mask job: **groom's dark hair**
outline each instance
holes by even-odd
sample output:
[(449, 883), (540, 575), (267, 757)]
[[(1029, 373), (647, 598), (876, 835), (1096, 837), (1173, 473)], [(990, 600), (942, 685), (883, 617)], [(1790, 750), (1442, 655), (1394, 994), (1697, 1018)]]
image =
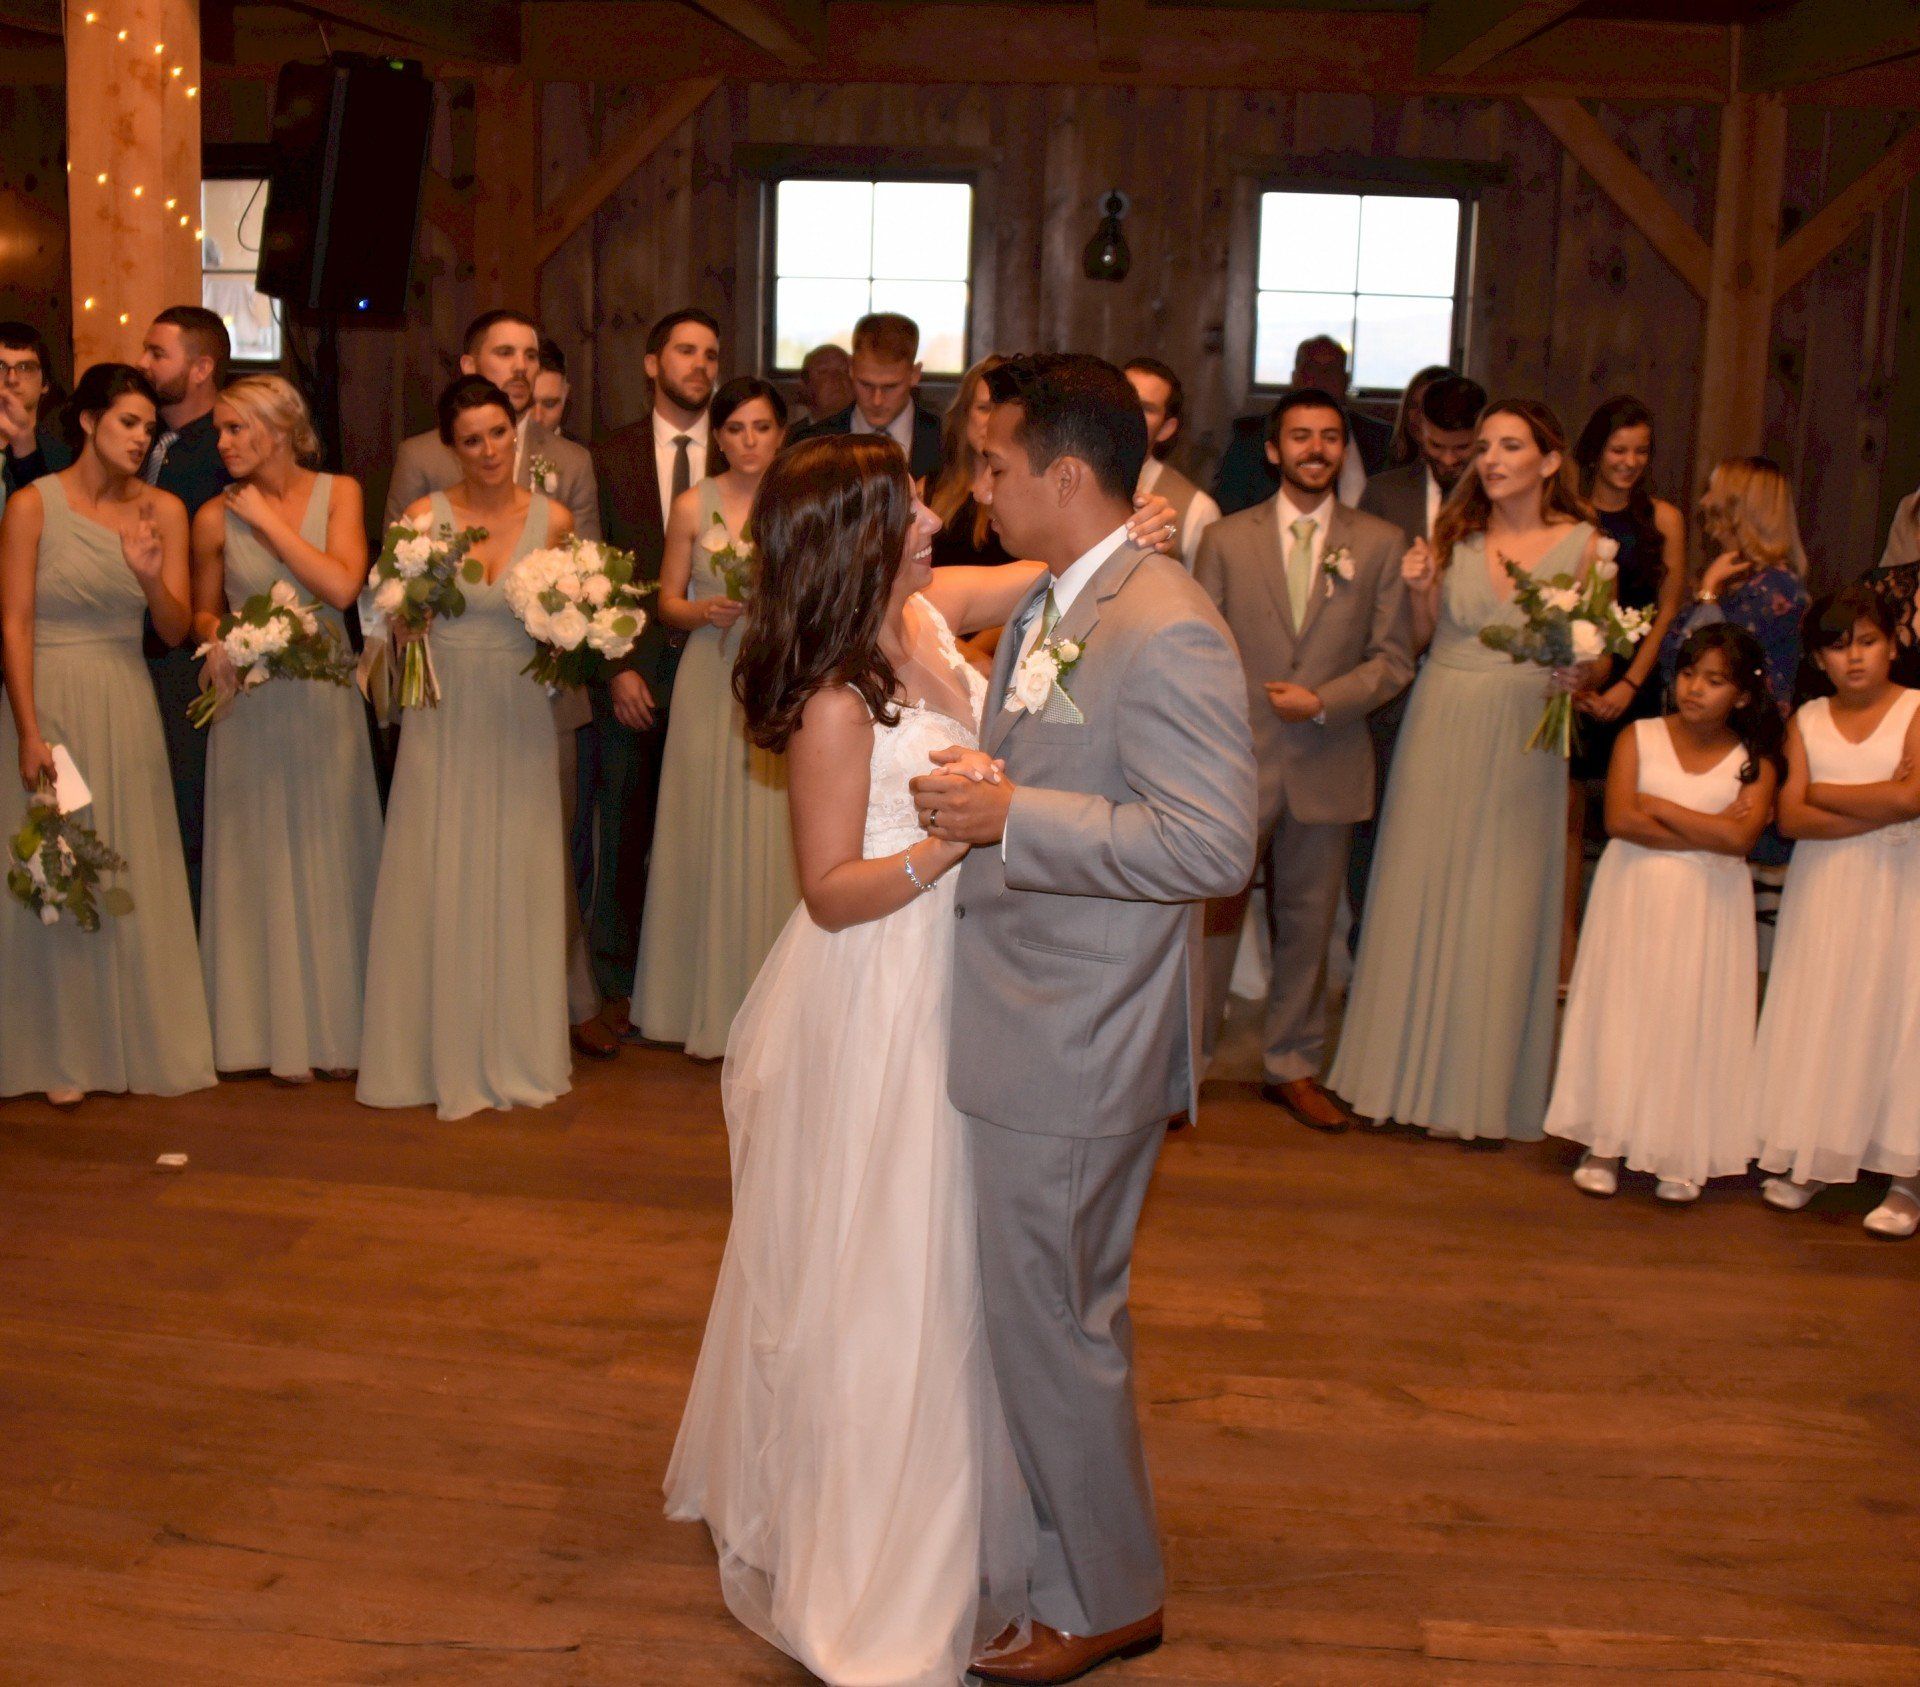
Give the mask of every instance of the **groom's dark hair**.
[(987, 373), (986, 385), (993, 403), (1019, 406), (1023, 417), (1014, 437), (1024, 448), (1030, 468), (1037, 473), (1068, 455), (1087, 463), (1102, 490), (1131, 501), (1148, 451), (1147, 430), (1138, 395), (1119, 367), (1089, 354), (1041, 353), (1014, 356)]

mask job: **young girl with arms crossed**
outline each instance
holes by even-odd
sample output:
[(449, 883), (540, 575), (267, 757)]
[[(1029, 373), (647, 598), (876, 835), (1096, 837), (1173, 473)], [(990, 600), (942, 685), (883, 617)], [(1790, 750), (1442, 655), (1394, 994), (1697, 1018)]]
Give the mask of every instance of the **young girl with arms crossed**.
[(1898, 1239), (1919, 1229), (1920, 1107), (1912, 1095), (1920, 1046), (1920, 974), (1913, 938), (1920, 905), (1920, 693), (1891, 682), (1896, 630), (1883, 600), (1858, 585), (1816, 605), (1807, 618), (1805, 643), (1835, 693), (1802, 706), (1788, 729), (1788, 771), (1780, 799), (1780, 830), (1798, 841), (1782, 902), (1773, 965), (1751, 1073), (1747, 1111), (1758, 1127), (1765, 1200), (1781, 1210), (1800, 1210), (1829, 1183), (1853, 1183), (1862, 1171), (1891, 1174), (1887, 1197), (1864, 1221), (1870, 1233)]
[(1633, 724), (1614, 745), (1606, 788), (1607, 847), (1597, 868), (1572, 982), (1546, 1131), (1590, 1145), (1573, 1174), (1576, 1187), (1598, 1197), (1616, 1193), (1621, 1165), (1655, 1175), (1660, 1200), (1691, 1203), (1710, 1177), (1742, 1174), (1755, 1153), (1754, 1129), (1738, 1108), (1752, 1049), (1757, 977), (1753, 895), (1746, 860), (1771, 813), (1781, 762), (1782, 723), (1767, 688), (1764, 653), (1749, 633), (1722, 622), (1690, 634), (1679, 657), (1671, 714)]

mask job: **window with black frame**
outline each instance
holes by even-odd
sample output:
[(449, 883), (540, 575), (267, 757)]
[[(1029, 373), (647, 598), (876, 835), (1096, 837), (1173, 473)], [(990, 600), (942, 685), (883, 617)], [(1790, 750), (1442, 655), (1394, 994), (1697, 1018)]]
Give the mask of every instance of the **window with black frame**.
[(922, 369), (931, 377), (959, 375), (967, 367), (974, 195), (971, 183), (953, 180), (893, 180), (794, 175), (771, 181), (774, 259), (768, 279), (767, 317), (772, 365), (778, 372), (794, 372), (812, 347), (832, 342), (849, 348), (854, 322), (871, 311), (894, 311), (910, 317), (920, 326)]
[(1457, 357), (1463, 274), (1462, 253), (1470, 202), (1457, 194), (1275, 190), (1259, 195), (1252, 376), (1255, 387), (1272, 389), (1287, 385), (1300, 341), (1328, 334), (1348, 350), (1353, 390), (1363, 393), (1397, 393), (1424, 365), (1452, 365)]

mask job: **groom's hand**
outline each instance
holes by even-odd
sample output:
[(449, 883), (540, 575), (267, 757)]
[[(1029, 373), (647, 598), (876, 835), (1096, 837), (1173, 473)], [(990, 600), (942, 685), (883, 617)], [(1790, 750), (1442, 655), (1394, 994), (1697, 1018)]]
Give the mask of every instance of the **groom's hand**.
[(911, 785), (921, 822), (930, 835), (948, 841), (974, 845), (995, 844), (1002, 838), (1015, 787), (1002, 773), (996, 780), (977, 779), (964, 773), (945, 771), (914, 778)]

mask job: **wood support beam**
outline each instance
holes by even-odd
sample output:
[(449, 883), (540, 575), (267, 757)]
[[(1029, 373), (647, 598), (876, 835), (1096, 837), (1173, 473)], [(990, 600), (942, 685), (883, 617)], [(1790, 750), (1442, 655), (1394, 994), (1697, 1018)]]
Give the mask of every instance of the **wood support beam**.
[(1762, 444), (1785, 158), (1786, 110), (1775, 95), (1740, 94), (1722, 113), (1710, 282), (1707, 290), (1696, 457), (1696, 486), (1703, 486), (1713, 466), (1723, 458), (1756, 453)]
[(1880, 159), (1803, 225), (1780, 247), (1775, 266), (1774, 283), (1776, 299), (1792, 290), (1894, 194), (1920, 174), (1920, 123), (1906, 132)]
[(1779, 90), (1838, 76), (1920, 52), (1920, 0), (1850, 0), (1840, 5), (1831, 0), (1799, 0), (1794, 4), (1762, 16), (1740, 31), (1741, 86), (1750, 91)]
[(1117, 71), (1137, 71), (1142, 63), (1142, 45), (1147, 29), (1146, 0), (1095, 0), (1094, 11), (1098, 62), (1105, 69)]
[(533, 254), (532, 227), (539, 205), (538, 159), (540, 104), (540, 85), (510, 70), (488, 70), (475, 80), (475, 165), (477, 198), (473, 222), (476, 291), (480, 309), (511, 308), (537, 315), (537, 266)]
[(788, 68), (803, 68), (817, 61), (825, 42), (825, 0), (693, 0), (699, 8), (739, 36), (772, 55)]
[(520, 9), (514, 0), (288, 0), (298, 10), (325, 20), (345, 24), (392, 42), (485, 63), (514, 63), (520, 58)]
[(133, 361), (147, 326), (163, 307), (201, 301), (200, 228), (201, 134), (199, 29), (195, 0), (66, 0), (69, 171), (68, 186), (75, 372), (102, 360)]
[(718, 77), (693, 78), (657, 91), (640, 117), (617, 142), (606, 146), (579, 177), (535, 219), (531, 252), (535, 266), (544, 265), (575, 231), (686, 121), (696, 114), (720, 85)]
[(62, 33), (63, 0), (0, 0), (0, 27), (22, 30), (35, 34), (57, 37)]
[(473, 265), (475, 257), (475, 217), (472, 199), (455, 188), (446, 176), (429, 166), (423, 177), (422, 216), (446, 235), (462, 264)]
[(1525, 103), (1691, 288), (1704, 299), (1709, 292), (1712, 252), (1705, 241), (1658, 187), (1607, 134), (1597, 119), (1577, 100), (1529, 96)]
[(1424, 15), (1420, 52), (1421, 70), (1434, 75), (1467, 75), (1550, 29), (1579, 8), (1583, 0), (1430, 0)]

